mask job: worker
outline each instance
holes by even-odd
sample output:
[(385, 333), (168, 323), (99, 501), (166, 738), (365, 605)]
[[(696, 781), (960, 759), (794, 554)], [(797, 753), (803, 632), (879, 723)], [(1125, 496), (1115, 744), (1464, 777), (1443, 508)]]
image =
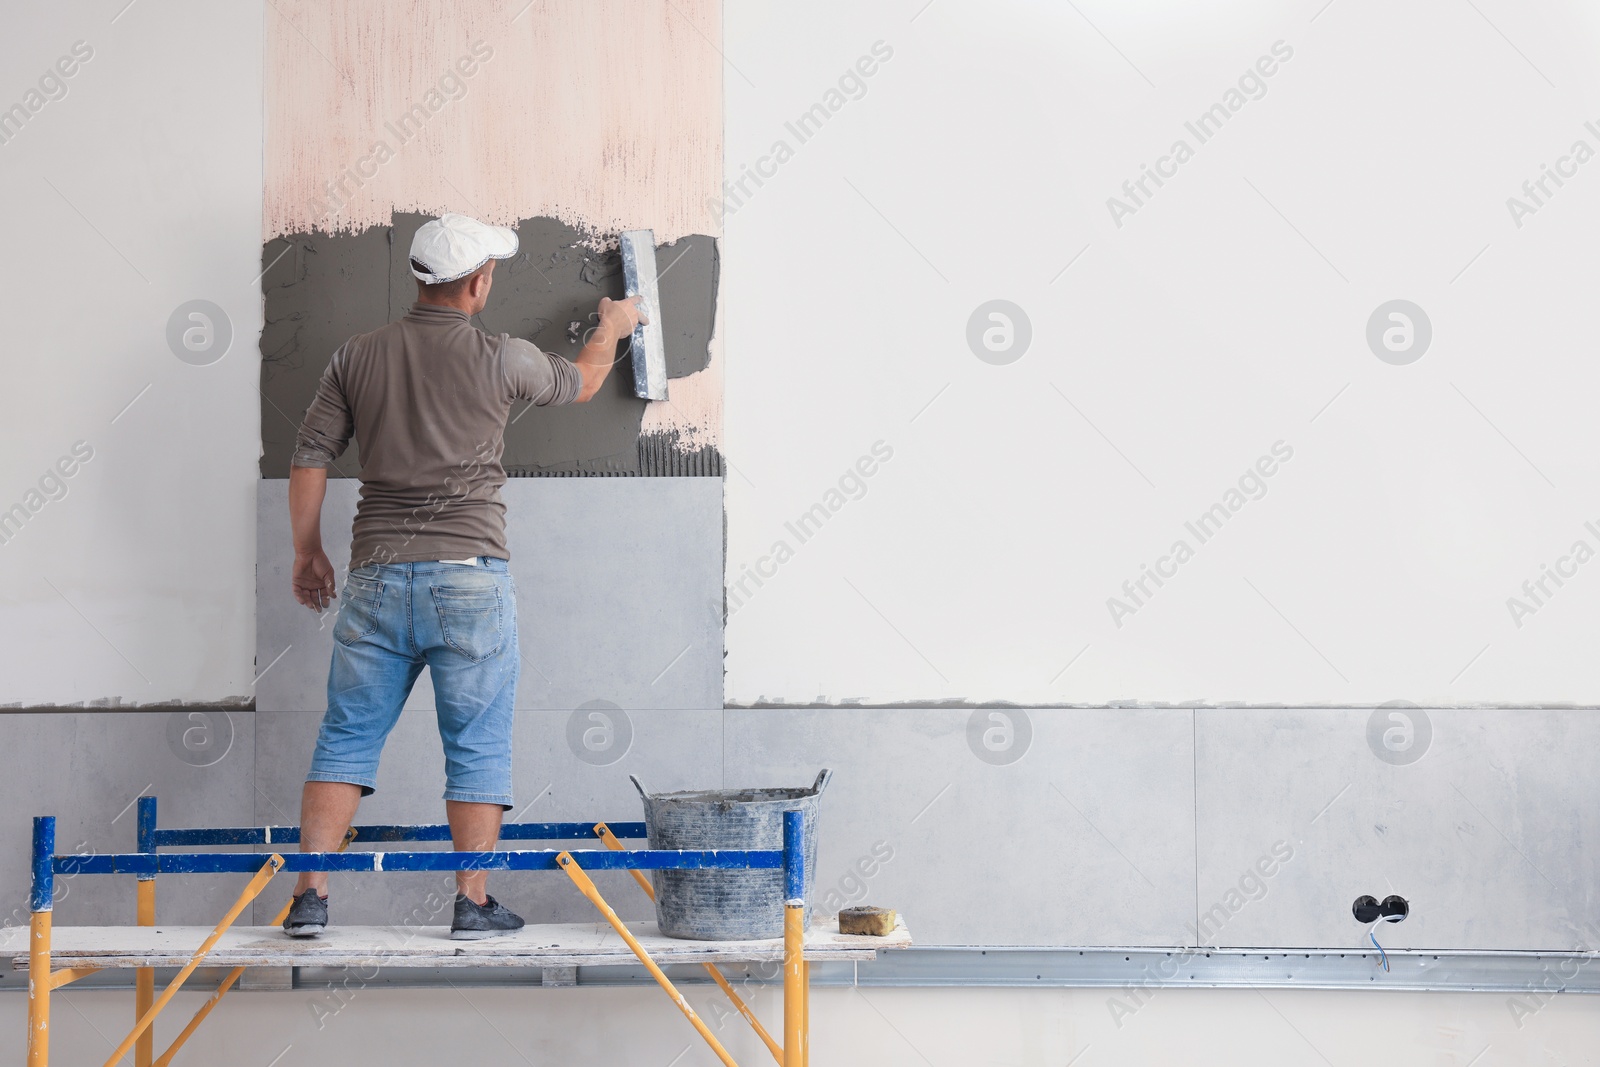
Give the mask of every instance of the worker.
[[(344, 593), (334, 626), (326, 709), (302, 793), (300, 851), (336, 851), (364, 796), (374, 793), (381, 750), (424, 666), (430, 668), (446, 770), (445, 807), (455, 850), (477, 852), (495, 848), (504, 811), (512, 806), (512, 726), (520, 663), (515, 590), (508, 568), (502, 457), (508, 413), (518, 399), (539, 406), (586, 402), (598, 392), (613, 367), (617, 343), (643, 321), (636, 298), (599, 300), (597, 325), (574, 363), (544, 352), (528, 341), (479, 329), (470, 322), (488, 303), (496, 262), (517, 254), (517, 234), (458, 214), (446, 214), (421, 226), (410, 247), (410, 266), (419, 288), (414, 306), (400, 320), (350, 339), (335, 352), (299, 429), (289, 482), (289, 508), (294, 546), (292, 589), (298, 602), (321, 614), (336, 597), (335, 569), (322, 547), (320, 525), (328, 467), (356, 440), (362, 481)], [(486, 871), (458, 871), (451, 938), (478, 940), (522, 928), (523, 920), (486, 893)], [(327, 872), (302, 872), (283, 929), (291, 936), (315, 936), (328, 924)]]

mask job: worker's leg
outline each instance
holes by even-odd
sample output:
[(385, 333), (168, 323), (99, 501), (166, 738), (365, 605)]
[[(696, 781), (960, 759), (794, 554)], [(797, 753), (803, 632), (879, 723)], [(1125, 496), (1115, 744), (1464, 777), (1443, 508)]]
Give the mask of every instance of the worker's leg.
[[(475, 567), (448, 564), (418, 565), (415, 618), (418, 645), (428, 663), (435, 691), (438, 723), (446, 759), (446, 802), (455, 848), (459, 851), (488, 851), (497, 843), (502, 813), (512, 805), (511, 749), (515, 691), (521, 661), (517, 641), (515, 592), (505, 560), (489, 559)], [(486, 871), (458, 871), (458, 892), (480, 905), (485, 899)]]
[[(335, 852), (354, 818), (361, 797), (374, 792), (380, 753), (423, 666), (411, 641), (408, 624), (411, 564), (360, 567), (349, 574), (333, 632), (334, 642), (328, 685), (328, 703), (302, 797), (300, 852)], [(293, 891), (297, 897), (311, 887), (326, 896), (328, 872), (302, 872)]]
[[(497, 843), (504, 810), (499, 803), (480, 803), (446, 800), (446, 809), (455, 851), (492, 851)], [(457, 876), (457, 892), (478, 904), (483, 904), (486, 899), (487, 871), (458, 871)]]
[[(337, 850), (348, 828), (353, 822), (362, 793), (359, 785), (332, 781), (306, 781), (303, 786), (301, 809), (301, 831), (299, 848), (301, 852), (332, 852)], [(310, 888), (316, 888), (320, 896), (327, 896), (328, 872), (301, 872), (293, 893), (297, 896)]]

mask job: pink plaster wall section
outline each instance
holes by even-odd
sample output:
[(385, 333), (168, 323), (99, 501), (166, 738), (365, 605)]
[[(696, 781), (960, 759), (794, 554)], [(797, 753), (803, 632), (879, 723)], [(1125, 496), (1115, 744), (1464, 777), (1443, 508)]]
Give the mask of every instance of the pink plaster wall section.
[[(718, 334), (711, 341), (708, 366), (698, 372), (669, 381), (669, 398), (665, 401), (653, 401), (647, 404), (641, 423), (641, 433), (675, 435), (685, 450), (696, 450), (707, 446), (720, 447), (723, 396), (722, 349)], [(717, 328), (720, 334), (721, 325), (719, 313)]]
[(710, 205), (719, 190), (722, 168), (722, 62), (719, 0), (536, 0), (520, 10), (515, 0), (277, 0), (266, 7), (266, 123), (264, 239), (307, 230), (358, 230), (387, 223), (393, 210), (433, 213), (454, 209), (499, 223), (542, 214), (607, 233), (649, 226), (664, 243), (693, 232), (721, 235)]
[[(276, 0), (266, 9), (266, 119), (264, 239), (303, 231), (356, 231), (388, 223), (393, 211), (460, 211), (498, 224), (545, 214), (603, 235), (648, 226), (664, 244), (691, 233), (722, 234), (715, 204), (722, 178), (722, 77), (720, 0), (535, 0), (523, 9), (513, 0)], [(709, 368), (670, 384), (671, 400), (647, 407), (643, 432), (676, 434), (689, 449), (719, 443), (722, 418), (721, 344), (714, 340)]]

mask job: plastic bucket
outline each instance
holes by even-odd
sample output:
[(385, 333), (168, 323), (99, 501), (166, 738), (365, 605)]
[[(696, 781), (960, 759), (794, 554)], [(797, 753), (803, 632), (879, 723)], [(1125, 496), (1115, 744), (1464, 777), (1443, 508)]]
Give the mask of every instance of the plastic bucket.
[[(809, 925), (816, 858), (817, 822), (820, 798), (833, 772), (823, 769), (812, 787), (690, 791), (650, 795), (636, 775), (629, 775), (643, 800), (650, 849), (781, 849), (783, 812), (797, 810), (805, 812), (805, 921)], [(653, 872), (657, 923), (661, 934), (675, 938), (718, 941), (779, 938), (783, 933), (784, 898), (782, 869), (710, 870), (658, 870)]]

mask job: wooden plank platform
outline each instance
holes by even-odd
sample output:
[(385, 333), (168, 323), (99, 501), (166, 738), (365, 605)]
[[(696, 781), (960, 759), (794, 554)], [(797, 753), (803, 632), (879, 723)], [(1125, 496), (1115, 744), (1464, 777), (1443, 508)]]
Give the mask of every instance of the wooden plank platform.
[[(291, 939), (276, 927), (235, 927), (226, 932), (203, 963), (212, 967), (373, 967), (569, 967), (637, 964), (637, 958), (609, 925), (600, 923), (530, 925), (513, 935), (477, 941), (449, 940), (449, 927), (329, 927), (321, 936)], [(206, 927), (156, 926), (77, 927), (59, 926), (52, 931), (52, 955), (55, 968), (83, 966), (122, 968), (183, 966), (212, 930)], [(683, 940), (661, 936), (653, 920), (626, 924), (659, 964), (782, 961), (782, 939), (716, 942)], [(878, 951), (909, 948), (913, 942), (902, 918), (891, 935), (880, 937), (839, 934), (836, 920), (817, 916), (805, 938), (804, 957), (810, 961), (872, 960)], [(15, 969), (27, 969), (27, 925), (0, 931), (0, 953), (11, 953)]]

